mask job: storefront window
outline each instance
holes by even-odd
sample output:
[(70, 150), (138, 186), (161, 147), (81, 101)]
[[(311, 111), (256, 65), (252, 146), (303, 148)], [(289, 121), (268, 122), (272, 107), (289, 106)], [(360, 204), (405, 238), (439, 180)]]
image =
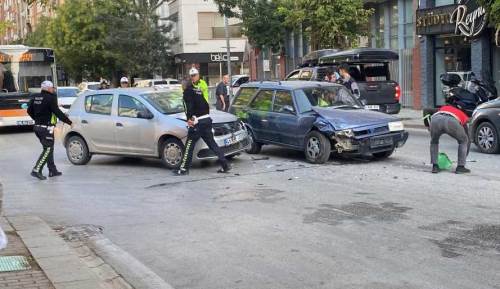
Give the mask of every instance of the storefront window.
[(398, 49), (398, 26), (399, 22), (398, 11), (397, 1), (392, 1), (392, 5), (390, 6), (391, 10), (390, 9), (391, 20), (390, 35), (391, 39), (390, 48), (393, 49)]
[(415, 26), (414, 19), (414, 14), (413, 1), (411, 0), (406, 0), (404, 1), (405, 9), (405, 17), (404, 21), (405, 25), (405, 48), (413, 48), (414, 46), (414, 24)]
[(440, 81), (440, 75), (447, 72), (456, 72), (462, 75), (463, 73), (471, 70), (471, 54), (470, 41), (465, 40), (463, 37), (452, 36), (448, 37), (445, 36), (436, 38), (435, 61), (435, 81), (436, 79), (435, 95), (436, 105), (440, 106), (444, 104), (443, 87)]
[(492, 45), (493, 49), (492, 61), (493, 59), (493, 79), (497, 88), (497, 91), (500, 92), (500, 47), (496, 47), (493, 43)]
[(453, 4), (455, 4), (455, 0), (435, 0), (435, 4), (436, 8), (438, 6), (443, 6)]

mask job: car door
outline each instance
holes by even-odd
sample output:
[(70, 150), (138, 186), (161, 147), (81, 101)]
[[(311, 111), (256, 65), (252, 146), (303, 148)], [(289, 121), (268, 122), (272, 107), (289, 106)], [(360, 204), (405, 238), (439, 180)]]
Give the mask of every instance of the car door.
[(116, 146), (116, 141), (114, 135), (114, 125), (115, 127), (114, 116), (112, 115), (113, 103), (114, 97), (112, 93), (105, 93), (101, 94), (90, 94), (85, 97), (85, 112), (81, 118), (81, 126), (84, 136), (91, 147), (97, 152), (113, 152)]
[(273, 105), (273, 120), (271, 123), (271, 127), (275, 134), (277, 142), (292, 146), (301, 146), (302, 142), (302, 138), (299, 139), (297, 132), (299, 128), (299, 119), (297, 115), (297, 110), (293, 100), (292, 92), (288, 90), (276, 90)]
[(129, 95), (121, 94), (118, 97), (118, 107), (115, 127), (115, 131), (117, 146), (117, 151), (120, 153), (144, 155), (150, 155), (154, 154), (155, 146), (155, 123), (154, 116), (139, 99)]
[(270, 89), (264, 89), (259, 91), (249, 106), (248, 115), (248, 123), (253, 130), (254, 135), (258, 141), (272, 141), (274, 136), (273, 137), (273, 132), (270, 126), (271, 118), (272, 103), (274, 94), (274, 90)]

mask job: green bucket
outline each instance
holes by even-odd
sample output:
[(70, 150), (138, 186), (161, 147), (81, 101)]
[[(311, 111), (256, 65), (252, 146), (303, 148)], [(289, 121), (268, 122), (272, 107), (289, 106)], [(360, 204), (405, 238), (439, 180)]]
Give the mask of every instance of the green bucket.
[(449, 158), (445, 153), (439, 153), (438, 158), (438, 165), (439, 169), (444, 170), (449, 170), (452, 166), (452, 162)]

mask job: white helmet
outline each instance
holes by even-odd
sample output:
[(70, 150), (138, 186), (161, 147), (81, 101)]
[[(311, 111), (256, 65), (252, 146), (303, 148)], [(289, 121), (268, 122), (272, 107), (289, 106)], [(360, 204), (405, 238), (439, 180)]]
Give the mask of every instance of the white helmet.
[(123, 77), (120, 79), (120, 83), (128, 83), (129, 82), (127, 77)]
[(199, 74), (199, 73), (198, 69), (197, 69), (193, 67), (193, 68), (190, 69), (189, 74), (191, 76)]

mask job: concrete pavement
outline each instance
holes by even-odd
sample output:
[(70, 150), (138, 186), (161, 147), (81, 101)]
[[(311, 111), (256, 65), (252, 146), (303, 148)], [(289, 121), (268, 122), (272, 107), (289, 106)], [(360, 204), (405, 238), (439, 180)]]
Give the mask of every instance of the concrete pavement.
[[(40, 149), (35, 138), (30, 132), (0, 134), (0, 153), (1, 178), (7, 192), (4, 205), (7, 215), (28, 214), (39, 215), (53, 226), (66, 226), (88, 224), (102, 227), (104, 235), (176, 288), (270, 288), (416, 288), (499, 289), (500, 205), (499, 184), (500, 156), (479, 154), (473, 147), (468, 165), (473, 171), (472, 175), (462, 176), (447, 172), (432, 176), (428, 162), (428, 133), (424, 130), (412, 130), (407, 144), (386, 161), (332, 159), (327, 165), (311, 165), (304, 162), (302, 154), (273, 146), (265, 147), (258, 159), (244, 154), (235, 160), (233, 174), (220, 176), (213, 164), (198, 164), (187, 178), (173, 178), (158, 161), (102, 156), (97, 156), (86, 166), (72, 166), (66, 159), (61, 145), (56, 148), (56, 161), (65, 174), (60, 178), (40, 183), (27, 175)], [(456, 161), (456, 142), (444, 136), (441, 149)]]

